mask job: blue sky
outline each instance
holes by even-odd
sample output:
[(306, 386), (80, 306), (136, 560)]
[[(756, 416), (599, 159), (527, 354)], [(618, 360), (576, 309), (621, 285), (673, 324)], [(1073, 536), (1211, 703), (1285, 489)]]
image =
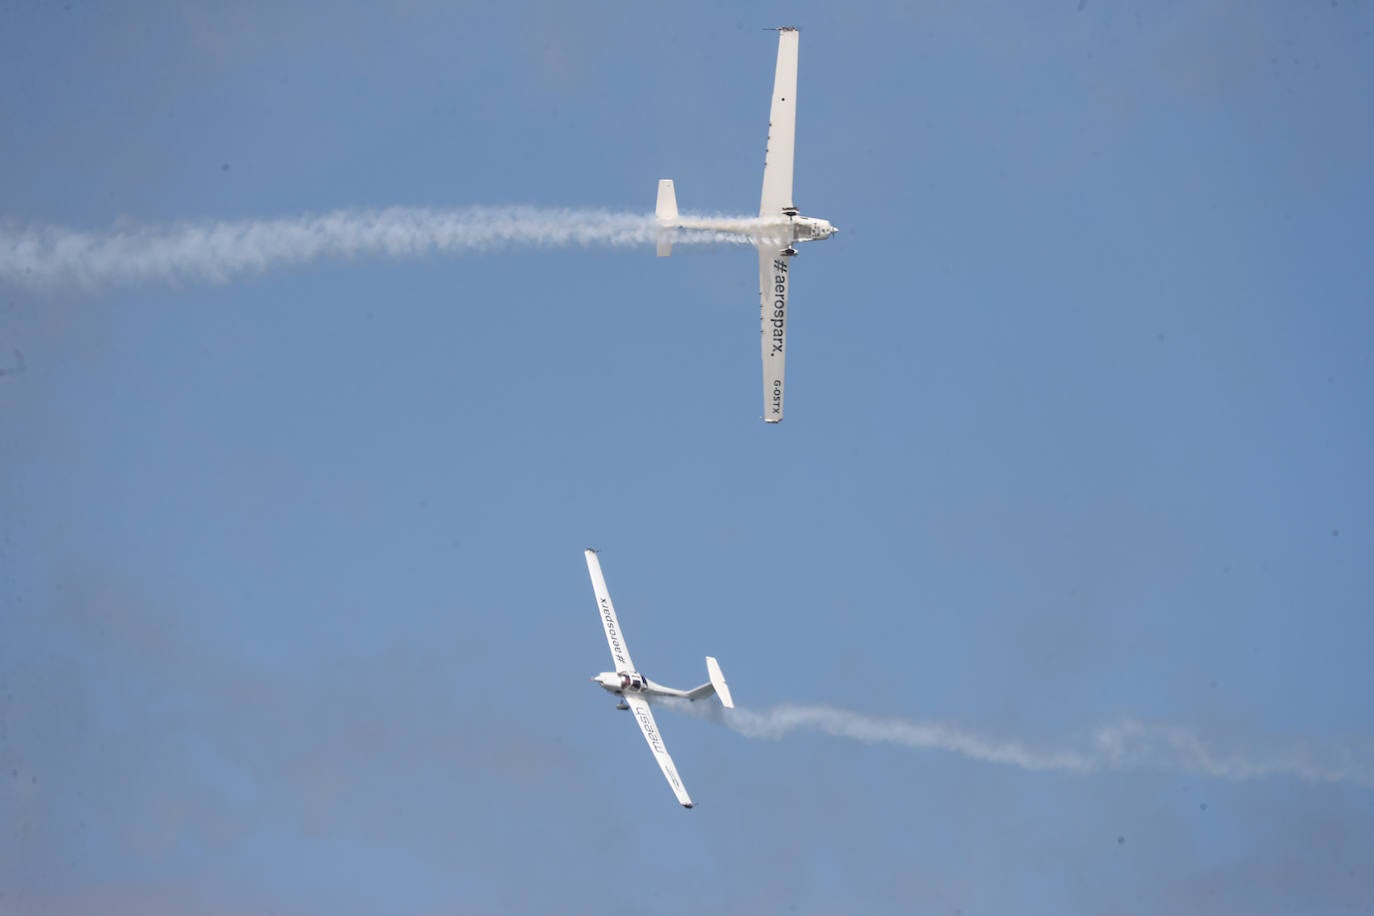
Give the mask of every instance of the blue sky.
[[(41, 226), (96, 232), (370, 208), (522, 204), (648, 213), (659, 177), (674, 177), (683, 209), (749, 213), (758, 198), (777, 25), (801, 25), (796, 202), (844, 230), (793, 261), (787, 420), (760, 423), (756, 269), (750, 250), (571, 248), (321, 259), (231, 277), (75, 287), (0, 283), (0, 914), (499, 912), (1346, 913), (1374, 900), (1374, 680), (1368, 669), (1374, 584), (1371, 400), (1374, 14), (1364, 2), (769, 4), (395, 4), (150, 4), (116, 12), (76, 1), (12, 4), (0, 18), (0, 239)], [(1130, 723), (1196, 741), (1193, 752), (1150, 745), (1082, 771), (1032, 769), (945, 750), (800, 728), (771, 739), (665, 709), (658, 723), (699, 808), (680, 810), (630, 721), (588, 679), (608, 662), (580, 550), (597, 546), (636, 662), (655, 680), (686, 687), (704, 680), (702, 655), (718, 655), (742, 709), (765, 718), (787, 704), (848, 712), (855, 733), (936, 725), (995, 745), (1092, 754), (1103, 730)]]

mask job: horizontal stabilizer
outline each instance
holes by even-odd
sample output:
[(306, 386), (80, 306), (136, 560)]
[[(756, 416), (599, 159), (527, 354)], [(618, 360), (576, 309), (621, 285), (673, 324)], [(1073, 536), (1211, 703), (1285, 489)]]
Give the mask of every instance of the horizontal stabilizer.
[(671, 255), (675, 225), (680, 218), (676, 202), (674, 185), (672, 179), (660, 179), (655, 214), (660, 227), (657, 242), (657, 256), (666, 257)]
[(660, 179), (658, 187), (658, 193), (656, 207), (656, 216), (660, 223), (675, 223), (679, 218), (679, 214), (675, 196), (674, 182), (670, 179)]
[(734, 708), (733, 700), (728, 685), (718, 664), (714, 657), (705, 657), (710, 681), (723, 706), (727, 708)]

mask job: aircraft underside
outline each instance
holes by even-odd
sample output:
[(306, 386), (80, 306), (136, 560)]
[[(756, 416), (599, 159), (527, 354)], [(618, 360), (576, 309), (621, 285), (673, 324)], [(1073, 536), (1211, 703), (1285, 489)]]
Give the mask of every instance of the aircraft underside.
[(782, 421), (783, 409), (788, 281), (786, 263), (798, 253), (797, 246), (800, 242), (828, 239), (838, 231), (828, 220), (801, 216), (793, 200), (793, 175), (799, 35), (794, 27), (779, 28), (779, 42), (770, 114), (759, 214), (758, 220), (740, 221), (683, 217), (678, 210), (673, 180), (660, 179), (655, 213), (660, 228), (657, 249), (659, 257), (671, 255), (676, 230), (722, 231), (749, 236), (757, 247), (760, 260), (760, 294), (763, 374), (764, 420), (772, 424)]

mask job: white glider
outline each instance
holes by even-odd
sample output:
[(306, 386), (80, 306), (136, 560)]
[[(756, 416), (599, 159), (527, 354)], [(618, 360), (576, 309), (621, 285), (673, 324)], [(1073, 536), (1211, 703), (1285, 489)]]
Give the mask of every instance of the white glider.
[[(779, 44), (769, 122), (759, 222), (746, 230), (756, 237), (759, 256), (764, 409), (766, 422), (776, 423), (782, 420), (784, 383), (787, 309), (789, 282), (789, 258), (797, 254), (796, 243), (827, 238), (840, 231), (827, 220), (801, 216), (792, 199), (799, 33), (795, 27), (779, 28)], [(656, 214), (660, 231), (658, 255), (671, 255), (673, 230), (681, 228), (740, 232), (740, 223), (701, 219), (685, 219), (679, 216), (672, 179), (659, 181)]]
[(634, 666), (624, 640), (595, 551), (587, 548), (585, 556), (600, 614), (616, 670), (602, 673), (590, 679), (622, 699), (616, 709), (633, 711), (636, 720), (665, 777), (682, 806), (692, 808), (693, 804), (666, 749), (650, 708), (650, 700), (655, 697), (674, 697), (695, 700), (717, 695), (725, 708), (733, 708), (733, 700), (716, 658), (706, 657), (709, 682), (693, 689), (684, 691), (660, 685), (641, 675)]

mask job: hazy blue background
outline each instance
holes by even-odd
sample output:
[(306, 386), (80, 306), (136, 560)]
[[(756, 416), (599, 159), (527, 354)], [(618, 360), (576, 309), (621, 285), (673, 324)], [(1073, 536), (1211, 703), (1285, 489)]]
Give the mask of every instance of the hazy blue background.
[(1371, 334), (1374, 328), (1374, 12), (1366, 2), (716, 3), (451, 4), (8, 3), (0, 15), (0, 223), (94, 230), (186, 220), (285, 217), (346, 207), (522, 203), (649, 212), (658, 177), (674, 177), (682, 207), (743, 212), (756, 208), (776, 39), (759, 26), (802, 26), (796, 201), (844, 230), (795, 259), (786, 421), (761, 424), (756, 262), (748, 250), (531, 250), (459, 257), (318, 262), (216, 285), (187, 282), (94, 290), (0, 288), (0, 914), (725, 913), (1347, 913), (1374, 903), (1374, 790), (1368, 781), (1220, 780), (1183, 767), (1054, 774), (801, 732), (763, 741), (665, 710), (658, 721), (699, 809), (678, 808), (631, 721), (586, 679), (609, 661), (580, 550), (597, 545), (636, 661), (656, 680), (687, 686), (704, 680), (703, 654), (717, 654), (743, 707), (822, 702), (870, 715), (938, 722), (1048, 749), (1082, 747), (1095, 728), (1128, 719), (1181, 727), (1230, 752), (1343, 754), (1371, 774), (1374, 521)]

